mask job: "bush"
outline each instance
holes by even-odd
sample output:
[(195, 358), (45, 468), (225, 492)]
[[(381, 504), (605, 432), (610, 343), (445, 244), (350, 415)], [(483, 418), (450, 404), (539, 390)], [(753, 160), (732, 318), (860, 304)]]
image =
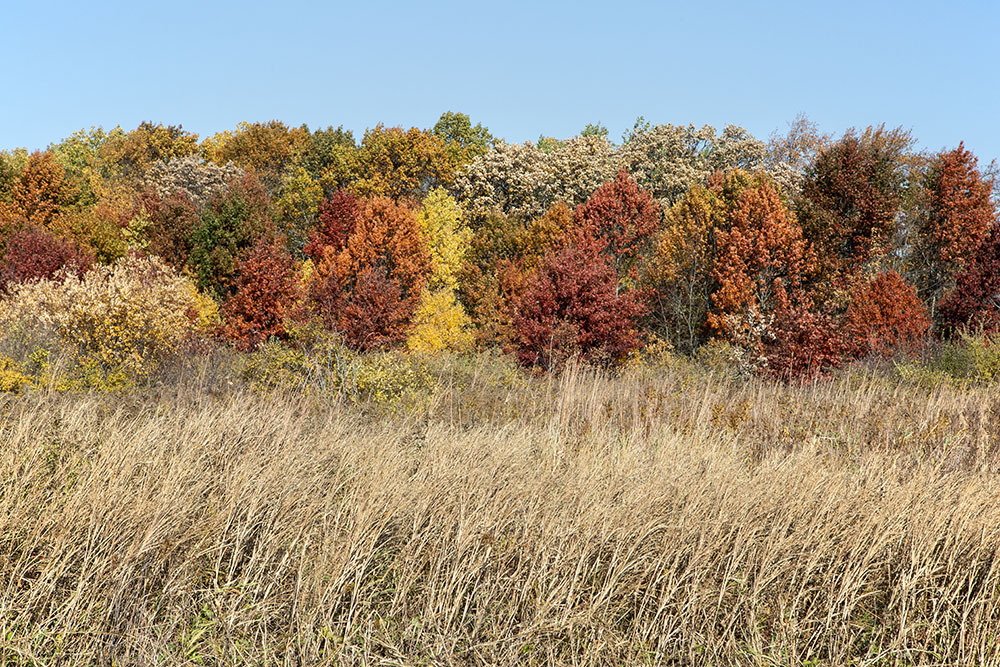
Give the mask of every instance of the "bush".
[(285, 319), (294, 302), (296, 291), (296, 284), (291, 257), (283, 245), (263, 243), (257, 245), (239, 265), (239, 274), (235, 282), (235, 293), (226, 303), (222, 310), (224, 322), (221, 333), (239, 349), (244, 351), (253, 349), (273, 336), (285, 337)]
[(846, 314), (846, 323), (844, 328), (847, 350), (857, 356), (875, 355), (889, 357), (899, 349), (914, 349), (924, 343), (931, 323), (925, 307), (918, 297), (915, 288), (909, 284), (895, 271), (888, 271), (859, 284), (853, 291), (851, 302)]
[(55, 277), (61, 270), (65, 269), (65, 275), (79, 275), (88, 269), (93, 262), (93, 258), (71, 241), (63, 239), (42, 228), (35, 226), (28, 226), (10, 236), (7, 240), (0, 269), (0, 289), (5, 289), (10, 285), (21, 283), (36, 279), (50, 279)]
[(214, 320), (214, 310), (197, 292), (189, 280), (180, 276), (158, 259), (129, 256), (112, 266), (98, 266), (79, 277), (69, 276), (63, 281), (41, 280), (16, 286), (0, 305), (0, 321), (4, 326), (33, 330), (36, 337), (54, 339), (74, 357), (83, 385), (110, 388), (146, 377), (161, 363)]
[(517, 355), (522, 363), (548, 368), (577, 353), (585, 360), (608, 364), (616, 362), (641, 345), (636, 320), (644, 309), (635, 291), (618, 292), (618, 278), (609, 260), (601, 255), (571, 245), (546, 258), (532, 276), (517, 302), (515, 319)]

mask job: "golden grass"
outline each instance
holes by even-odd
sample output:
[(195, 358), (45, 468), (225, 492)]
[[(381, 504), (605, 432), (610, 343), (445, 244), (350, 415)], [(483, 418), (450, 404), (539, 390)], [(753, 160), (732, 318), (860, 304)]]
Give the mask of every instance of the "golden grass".
[(512, 378), (503, 386), (488, 371), (439, 373), (435, 394), (408, 412), (287, 395), (206, 392), (186, 381), (169, 391), (124, 397), (41, 394), (5, 399), (0, 406), (0, 658), (2, 664), (732, 665), (1000, 665), (1000, 448), (1000, 397), (992, 389), (921, 391), (872, 377), (846, 376), (809, 387), (723, 381), (679, 371), (635, 372), (616, 379), (574, 368), (553, 379)]

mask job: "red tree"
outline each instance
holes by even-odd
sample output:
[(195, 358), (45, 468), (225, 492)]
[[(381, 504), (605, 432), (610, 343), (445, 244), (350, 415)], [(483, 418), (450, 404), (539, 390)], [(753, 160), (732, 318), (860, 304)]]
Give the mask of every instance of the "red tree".
[(412, 316), (420, 302), (420, 295), (431, 269), (430, 256), (421, 236), (415, 210), (384, 197), (361, 200), (355, 225), (342, 248), (324, 246), (310, 290), (310, 303), (313, 310), (330, 328), (340, 331), (350, 346), (363, 350), (389, 345), (406, 339)]
[(660, 209), (649, 193), (642, 190), (623, 168), (614, 180), (604, 184), (594, 191), (585, 203), (576, 208), (574, 215), (574, 235), (576, 244), (595, 243), (597, 249), (610, 257), (619, 276), (623, 277), (634, 271), (637, 260), (657, 228), (661, 217)]
[(318, 225), (310, 234), (309, 241), (303, 249), (304, 253), (314, 261), (318, 263), (322, 257), (324, 248), (330, 247), (335, 251), (340, 251), (346, 244), (356, 224), (361, 208), (359, 200), (351, 193), (344, 189), (339, 189), (327, 200), (320, 205)]
[(866, 281), (860, 282), (852, 291), (851, 303), (846, 313), (844, 330), (845, 346), (848, 352), (859, 357), (874, 355), (888, 357), (899, 349), (913, 349), (924, 343), (930, 326), (930, 320), (925, 307), (919, 298), (914, 287), (907, 283), (896, 271), (888, 271)]
[(989, 333), (997, 331), (1000, 327), (1000, 225), (994, 224), (985, 240), (982, 242), (963, 272), (958, 275), (955, 288), (941, 305), (939, 313), (947, 334), (962, 328), (980, 328)]
[(8, 285), (41, 278), (53, 278), (62, 270), (79, 275), (86, 271), (93, 264), (93, 257), (79, 248), (75, 243), (61, 238), (46, 230), (33, 225), (25, 227), (8, 237), (0, 269), (0, 288), (6, 289)]
[(921, 294), (933, 307), (954, 288), (956, 278), (984, 240), (996, 218), (996, 211), (991, 197), (993, 183), (981, 177), (975, 156), (961, 144), (957, 149), (939, 154), (931, 165), (926, 187), (927, 210), (918, 233), (918, 284)]
[(261, 242), (257, 244), (239, 264), (234, 293), (225, 304), (222, 310), (224, 321), (221, 333), (241, 350), (251, 350), (272, 337), (285, 337), (285, 318), (295, 298), (295, 282), (292, 261), (284, 245), (275, 243)]
[(636, 321), (644, 309), (634, 291), (618, 294), (618, 278), (608, 258), (598, 255), (592, 247), (569, 246), (546, 257), (517, 299), (515, 320), (517, 356), (522, 363), (550, 368), (560, 360), (578, 352), (583, 359), (604, 363), (613, 363), (641, 344)]
[(802, 190), (803, 198), (800, 217), (806, 236), (817, 249), (822, 268), (833, 276), (854, 271), (861, 263), (884, 254), (896, 228), (896, 215), (902, 203), (904, 175), (904, 156), (911, 142), (909, 135), (899, 130), (887, 131), (883, 127), (866, 130), (860, 137), (851, 132), (821, 153), (807, 172)]

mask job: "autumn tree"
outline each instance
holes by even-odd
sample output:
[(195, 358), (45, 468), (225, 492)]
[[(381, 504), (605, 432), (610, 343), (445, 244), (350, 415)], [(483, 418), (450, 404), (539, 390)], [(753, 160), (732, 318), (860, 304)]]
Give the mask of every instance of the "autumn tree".
[(361, 210), (361, 204), (355, 195), (343, 188), (333, 193), (330, 198), (320, 204), (318, 211), (318, 224), (310, 233), (309, 241), (303, 248), (304, 253), (315, 263), (321, 261), (327, 246), (336, 252), (342, 250), (354, 229)]
[(652, 125), (640, 117), (631, 131), (627, 134), (619, 152), (619, 163), (637, 182), (642, 189), (649, 192), (662, 205), (668, 206), (679, 200), (690, 187), (704, 183), (713, 172), (739, 169), (750, 171), (762, 168), (766, 159), (766, 145), (741, 127), (729, 125), (718, 135), (713, 127), (707, 125), (700, 128), (694, 126)]
[(858, 357), (873, 355), (887, 357), (899, 349), (913, 349), (924, 343), (930, 326), (930, 318), (914, 287), (907, 283), (896, 271), (888, 271), (859, 282), (853, 289), (843, 328), (846, 351)]
[(177, 193), (183, 193), (198, 208), (207, 204), (214, 194), (223, 190), (230, 181), (244, 178), (244, 171), (231, 162), (227, 162), (223, 167), (211, 162), (206, 162), (197, 155), (189, 155), (182, 157), (175, 157), (152, 164), (145, 173), (143, 180), (144, 189), (150, 189), (161, 197), (167, 198)]
[(192, 236), (189, 263), (197, 279), (198, 288), (222, 301), (230, 293), (238, 262), (255, 245), (262, 239), (270, 238), (274, 233), (273, 223), (269, 216), (269, 202), (263, 185), (251, 174), (247, 174), (244, 178), (230, 183), (224, 192), (216, 193), (200, 217), (199, 223)]
[(200, 214), (199, 207), (189, 196), (186, 190), (178, 190), (165, 196), (148, 187), (137, 196), (133, 217), (145, 217), (148, 222), (145, 233), (147, 242), (146, 251), (159, 257), (177, 271), (181, 271), (188, 263), (194, 240), (194, 235), (200, 224)]
[(494, 212), (481, 219), (471, 238), (458, 281), (459, 287), (458, 293), (462, 303), (475, 325), (479, 345), (503, 347), (513, 342), (513, 318), (512, 305), (523, 286), (525, 271), (522, 243), (526, 229), (524, 222), (518, 218)]
[(988, 234), (957, 277), (955, 287), (940, 305), (939, 318), (947, 335), (963, 329), (982, 330), (990, 334), (1000, 329), (1000, 224), (994, 223), (990, 228)]
[(6, 290), (9, 285), (36, 279), (51, 279), (62, 271), (79, 276), (93, 264), (93, 257), (70, 240), (59, 237), (47, 230), (35, 225), (28, 225), (13, 233), (7, 238), (0, 263), (0, 290)]
[(657, 334), (682, 352), (691, 353), (708, 339), (707, 317), (712, 305), (712, 295), (716, 288), (713, 275), (716, 258), (716, 231), (727, 225), (728, 207), (720, 192), (703, 186), (694, 186), (666, 213), (664, 225), (655, 240), (653, 252), (644, 272), (643, 282), (648, 289), (651, 301), (649, 313), (650, 325)]
[(308, 236), (316, 224), (320, 205), (323, 200), (323, 189), (310, 175), (304, 167), (299, 167), (286, 175), (273, 203), (274, 216), (278, 232), (285, 237), (290, 250), (299, 256), (308, 240)]
[(925, 182), (924, 208), (921, 213), (912, 259), (913, 268), (920, 295), (930, 306), (932, 316), (936, 309), (936, 305), (954, 289), (956, 278), (972, 258), (996, 220), (996, 209), (991, 197), (993, 184), (979, 173), (976, 157), (961, 144), (956, 149), (938, 154), (932, 161)]
[(614, 180), (606, 183), (593, 192), (585, 203), (576, 208), (574, 215), (574, 233), (598, 245), (598, 251), (609, 257), (620, 279), (628, 277), (634, 282), (638, 279), (637, 266), (639, 258), (645, 254), (652, 236), (659, 224), (661, 215), (660, 209), (647, 192), (641, 190), (623, 168)]
[(723, 197), (733, 202), (723, 228), (716, 229), (714, 236), (715, 256), (712, 272), (713, 289), (707, 321), (710, 329), (743, 351), (747, 367), (767, 368), (774, 344), (782, 345), (781, 333), (774, 326), (782, 323), (785, 337), (798, 335), (789, 327), (797, 321), (790, 314), (812, 310), (811, 298), (806, 289), (806, 279), (815, 266), (815, 256), (805, 239), (794, 215), (788, 210), (771, 181), (767, 178), (736, 172), (716, 186)]
[(311, 134), (306, 127), (291, 128), (279, 121), (273, 120), (265, 123), (240, 122), (235, 132), (225, 132), (206, 139), (202, 144), (201, 151), (205, 158), (221, 166), (231, 161), (243, 169), (254, 172), (269, 194), (280, 189), (284, 175), (301, 163), (311, 144)]
[(617, 275), (609, 258), (598, 253), (593, 247), (570, 245), (555, 253), (549, 254), (532, 274), (516, 302), (514, 322), (516, 331), (515, 345), (518, 358), (524, 364), (551, 368), (569, 356), (578, 355), (585, 360), (605, 364), (615, 363), (641, 343), (637, 320), (643, 308), (634, 291), (619, 293)]
[(799, 217), (806, 237), (816, 248), (824, 275), (833, 281), (839, 275), (860, 269), (866, 262), (884, 255), (888, 250), (895, 234), (898, 214), (903, 203), (907, 154), (913, 141), (909, 134), (899, 129), (887, 130), (881, 126), (867, 129), (859, 135), (851, 130), (839, 141), (820, 153), (805, 175), (802, 185), (802, 196), (798, 205)]
[(418, 221), (423, 241), (429, 252), (431, 263), (431, 272), (414, 319), (413, 329), (407, 341), (408, 349), (420, 352), (434, 352), (446, 349), (466, 349), (471, 343), (471, 323), (464, 309), (457, 299), (458, 277), (461, 271), (472, 234), (465, 224), (460, 207), (443, 188), (434, 189), (426, 198), (418, 214)]
[(521, 261), (525, 270), (533, 270), (546, 255), (559, 249), (569, 242), (570, 232), (575, 229), (574, 213), (573, 209), (563, 202), (557, 202), (541, 215), (528, 222), (517, 239), (517, 254)]
[[(345, 173), (346, 165), (352, 160), (357, 148), (353, 133), (349, 130), (344, 130), (342, 125), (335, 128), (329, 126), (325, 129), (318, 129), (313, 131), (310, 136), (307, 149), (302, 160), (302, 166), (306, 168), (312, 178), (318, 182), (324, 182), (324, 175), (328, 169), (335, 173)], [(337, 183), (335, 187), (344, 187), (350, 183)]]
[(435, 187), (446, 186), (451, 183), (456, 165), (447, 150), (444, 140), (432, 133), (415, 128), (404, 130), (399, 127), (386, 128), (382, 124), (366, 131), (361, 143), (350, 164), (346, 165), (353, 178), (350, 187), (358, 196), (385, 196), (396, 199), (405, 198), (420, 199)]
[(108, 175), (133, 181), (140, 181), (151, 166), (163, 160), (188, 156), (198, 152), (198, 135), (184, 131), (182, 126), (164, 125), (146, 121), (130, 132), (112, 131), (99, 147), (99, 155)]
[(64, 171), (50, 152), (35, 152), (28, 157), (25, 166), (12, 185), (8, 200), (0, 203), (0, 221), (8, 224), (18, 221), (23, 221), (44, 227), (50, 226), (59, 213), (61, 208), (72, 201), (73, 195), (68, 184), (64, 179)]
[(354, 226), (342, 250), (328, 245), (324, 250), (311, 286), (310, 302), (313, 310), (329, 327), (340, 332), (348, 344), (360, 351), (381, 347), (404, 341), (409, 332), (411, 319), (420, 302), (420, 297), (431, 268), (430, 256), (424, 243), (415, 211), (406, 205), (396, 203), (384, 196), (362, 200)]
[(223, 323), (221, 331), (224, 336), (242, 350), (251, 350), (272, 337), (285, 337), (286, 318), (295, 300), (295, 281), (292, 258), (282, 244), (260, 240), (238, 264), (238, 274), (233, 283), (233, 293), (222, 308)]

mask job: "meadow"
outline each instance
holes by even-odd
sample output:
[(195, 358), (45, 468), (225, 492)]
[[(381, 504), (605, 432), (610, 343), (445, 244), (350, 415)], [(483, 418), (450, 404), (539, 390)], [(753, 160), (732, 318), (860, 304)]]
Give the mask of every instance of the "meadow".
[(242, 361), (223, 349), (178, 363), (167, 379), (118, 394), (37, 389), (0, 400), (0, 663), (12, 665), (169, 664), (604, 665), (1000, 665), (1000, 486), (1000, 398), (991, 384), (917, 381), (872, 365), (854, 366), (824, 380), (796, 385), (742, 378), (670, 354), (610, 372), (571, 363), (560, 373), (530, 375), (498, 356), (438, 356), (422, 361), (392, 354), (355, 369), (353, 383), (327, 381), (338, 370), (327, 360), (303, 372), (272, 348)]

